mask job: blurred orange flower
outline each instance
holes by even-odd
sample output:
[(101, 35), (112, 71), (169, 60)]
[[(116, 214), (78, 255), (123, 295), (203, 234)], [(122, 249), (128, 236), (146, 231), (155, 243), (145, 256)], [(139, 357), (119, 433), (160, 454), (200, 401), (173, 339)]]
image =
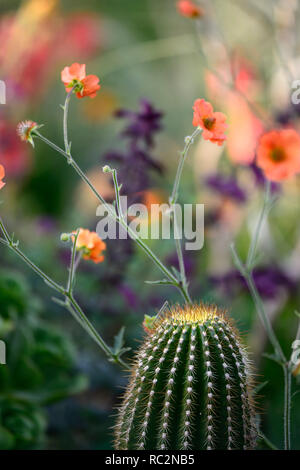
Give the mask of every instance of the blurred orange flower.
[[(83, 258), (87, 260), (91, 260), (96, 264), (104, 261), (104, 257), (102, 253), (106, 248), (106, 244), (102, 240), (97, 234), (96, 232), (92, 232), (86, 229), (80, 228), (77, 240), (76, 247), (77, 250), (83, 252)], [(72, 240), (74, 241), (74, 236), (72, 236)], [(77, 232), (73, 232), (74, 234)]]
[(226, 94), (226, 100), (224, 99), (229, 122), (229, 126), (227, 140), (227, 148), (229, 157), (234, 164), (250, 165), (255, 160), (255, 156), (258, 138), (261, 136), (264, 130), (262, 123), (253, 113), (243, 98), (234, 92), (231, 92)]
[(281, 181), (287, 179), (300, 171), (300, 135), (293, 129), (284, 129), (282, 130), (273, 130), (263, 135), (260, 140), (257, 152), (257, 165), (264, 171), (265, 175), (269, 180), (276, 181)]
[[(208, 71), (204, 74), (209, 98), (217, 102), (221, 102), (226, 114), (228, 120), (227, 149), (228, 155), (233, 164), (250, 165), (255, 159), (258, 139), (265, 130), (262, 117), (268, 117), (265, 111), (257, 104), (262, 88), (255, 66), (237, 53), (231, 61), (231, 70), (235, 71), (234, 89), (228, 86), (232, 79), (227, 62), (225, 63), (221, 62), (216, 66), (217, 74)], [(248, 102), (253, 102), (259, 114), (259, 119), (254, 112)]]
[(194, 104), (193, 111), (194, 109), (193, 124), (196, 128), (198, 126), (203, 129), (203, 138), (217, 144), (221, 146), (226, 139), (226, 137), (224, 133), (228, 125), (225, 123), (226, 117), (223, 113), (219, 112), (214, 112), (211, 104), (203, 99), (197, 99)]
[(180, 14), (185, 17), (192, 18), (198, 18), (204, 15), (204, 10), (189, 0), (182, 0), (178, 2), (177, 3), (177, 9)]
[(82, 98), (89, 95), (93, 99), (96, 95), (97, 91), (101, 88), (99, 84), (99, 78), (95, 75), (90, 75), (86, 76), (86, 64), (73, 63), (70, 67), (66, 67), (62, 70), (61, 75), (62, 82), (64, 83), (67, 92), (70, 92), (74, 88), (77, 98)]
[(3, 166), (3, 165), (0, 164), (0, 189), (4, 188), (2, 187), (7, 183), (5, 183), (2, 181), (5, 176), (5, 170)]

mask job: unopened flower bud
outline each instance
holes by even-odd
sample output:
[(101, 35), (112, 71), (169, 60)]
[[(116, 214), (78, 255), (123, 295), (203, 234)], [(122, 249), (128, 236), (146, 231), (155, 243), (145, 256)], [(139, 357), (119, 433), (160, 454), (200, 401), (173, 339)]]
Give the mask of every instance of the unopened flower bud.
[(66, 233), (62, 233), (60, 237), (61, 241), (64, 242), (68, 242), (70, 239), (70, 234)]
[(109, 165), (105, 165), (102, 169), (103, 173), (110, 173), (112, 170)]

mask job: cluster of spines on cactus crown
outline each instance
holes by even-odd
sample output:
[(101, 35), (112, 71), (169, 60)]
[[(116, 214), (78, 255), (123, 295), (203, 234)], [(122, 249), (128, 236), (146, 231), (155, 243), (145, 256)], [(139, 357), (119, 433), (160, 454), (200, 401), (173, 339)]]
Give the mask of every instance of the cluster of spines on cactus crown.
[(153, 330), (146, 338), (135, 359), (130, 380), (119, 411), (115, 428), (115, 449), (183, 450), (242, 449), (246, 450), (255, 448), (256, 436), (255, 416), (252, 394), (252, 378), (251, 365), (246, 351), (237, 332), (228, 319), (226, 313), (213, 306), (201, 304), (182, 307), (176, 306), (170, 309), (166, 315), (158, 319)]

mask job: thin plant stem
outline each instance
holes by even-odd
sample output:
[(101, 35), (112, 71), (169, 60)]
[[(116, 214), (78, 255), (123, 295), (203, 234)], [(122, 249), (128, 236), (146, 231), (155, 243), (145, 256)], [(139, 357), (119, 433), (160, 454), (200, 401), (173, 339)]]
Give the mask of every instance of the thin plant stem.
[[(69, 300), (71, 307), (76, 313), (82, 322), (83, 325), (85, 325), (85, 329), (100, 347), (106, 354), (109, 359), (119, 364), (124, 368), (129, 369), (128, 364), (123, 361), (120, 357), (116, 357), (112, 353), (111, 349), (106, 343), (86, 316), (79, 305), (74, 298), (72, 294), (67, 293), (66, 297)], [(67, 303), (67, 307), (69, 306)]]
[(90, 188), (97, 198), (104, 206), (112, 218), (124, 228), (130, 236), (142, 249), (149, 257), (165, 276), (169, 279), (171, 284), (175, 286), (181, 293), (184, 299), (188, 302), (188, 298), (184, 288), (181, 283), (153, 252), (150, 248), (136, 233), (126, 222), (124, 219), (120, 218), (112, 208), (98, 192), (91, 182), (75, 161), (71, 154), (67, 154), (64, 150), (35, 130), (35, 135), (41, 140), (49, 146), (65, 157), (76, 172), (80, 177)]
[(244, 265), (236, 251), (234, 244), (231, 245), (231, 249), (234, 263), (244, 278), (247, 284), (259, 316), (265, 328), (268, 337), (274, 349), (276, 362), (282, 366), (284, 374), (284, 446), (285, 450), (289, 450), (291, 446), (290, 427), (291, 429), (291, 372), (290, 361), (288, 361), (283, 351), (275, 333), (270, 320), (265, 310), (263, 302), (253, 279), (253, 264), (256, 254), (257, 245), (263, 223), (268, 213), (268, 209), (270, 208), (270, 183), (267, 183), (265, 192), (263, 205), (259, 219), (249, 250), (246, 264)]
[(255, 303), (257, 311), (260, 317), (265, 328), (270, 341), (275, 351), (278, 361), (283, 362), (281, 363), (286, 363), (286, 358), (278, 340), (275, 333), (268, 315), (265, 310), (262, 300), (254, 282), (252, 274), (246, 275), (246, 280), (253, 299)]
[(191, 303), (191, 298), (188, 291), (188, 286), (185, 269), (181, 240), (179, 239), (178, 232), (179, 232), (178, 221), (176, 211), (176, 204), (178, 197), (180, 183), (183, 170), (186, 159), (188, 155), (188, 152), (195, 139), (203, 130), (197, 127), (193, 134), (187, 138), (184, 149), (181, 153), (178, 165), (171, 196), (170, 199), (170, 211), (173, 217), (175, 245), (176, 249), (179, 266), (181, 282), (182, 286), (185, 291), (187, 299), (187, 302)]
[[(177, 246), (177, 252), (180, 257), (181, 275), (181, 279), (179, 280), (170, 272), (146, 244), (136, 234), (127, 224), (124, 218), (120, 200), (120, 188), (117, 177), (117, 172), (115, 169), (111, 170), (112, 174), (116, 198), (117, 214), (110, 207), (88, 179), (84, 173), (73, 159), (71, 153), (68, 138), (68, 113), (70, 101), (74, 88), (67, 94), (64, 107), (63, 127), (65, 151), (64, 155), (67, 159), (68, 163), (72, 165), (75, 170), (79, 175), (89, 186), (100, 201), (104, 204), (106, 208), (113, 217), (142, 248), (172, 283), (176, 287), (178, 288), (186, 302), (190, 302), (191, 300), (188, 291), (182, 254), (181, 245)], [(189, 146), (188, 144), (183, 154), (183, 160), (185, 159)], [(52, 147), (59, 151), (59, 147), (53, 144)], [(73, 255), (75, 252), (76, 241), (73, 247)], [(180, 179), (181, 174), (179, 176), (178, 186)], [(47, 138), (48, 146), (50, 143)], [(72, 283), (70, 287), (72, 290)]]
[[(120, 225), (122, 225), (127, 231), (129, 233), (130, 228), (125, 221), (120, 200), (120, 187), (118, 182), (117, 173), (116, 169), (109, 169), (108, 171), (112, 173), (113, 183), (114, 184), (115, 196), (117, 211)], [(191, 302), (191, 299), (188, 292), (187, 284), (184, 269), (183, 259), (182, 254), (181, 247), (180, 245), (180, 250), (179, 257), (181, 253), (181, 259), (179, 262), (181, 266), (180, 270), (181, 278), (180, 280), (176, 282), (175, 286), (179, 289), (186, 302), (186, 303)], [(176, 236), (175, 235), (175, 243), (180, 240), (176, 240)], [(177, 248), (177, 242), (176, 245)], [(177, 230), (177, 225), (176, 228)]]
[(68, 113), (70, 101), (74, 88), (74, 86), (67, 94), (65, 102), (63, 109), (64, 113), (63, 122), (63, 126), (64, 142), (65, 150), (67, 154), (70, 154), (70, 144), (68, 138)]
[[(114, 186), (116, 200), (117, 216), (112, 209), (111, 214), (113, 213), (115, 219), (127, 232), (143, 249), (172, 283), (181, 293), (186, 302), (191, 302), (191, 299), (189, 295), (188, 290), (181, 246), (180, 242), (176, 243), (176, 247), (179, 259), (181, 280), (179, 280), (170, 272), (146, 244), (136, 234), (128, 225), (124, 217), (120, 199), (120, 192), (121, 186), (119, 186), (116, 169), (111, 169)], [(64, 108), (64, 116), (63, 123), (64, 131), (65, 151), (69, 156), (69, 163), (73, 165), (79, 175), (84, 178), (84, 174), (73, 159), (71, 155), (68, 141), (67, 122), (69, 103), (73, 89), (67, 95)], [(190, 144), (186, 143), (186, 148), (184, 149), (182, 157), (183, 162), (180, 174), (177, 174), (177, 190), (179, 185), (182, 170), (187, 153), (190, 145), (193, 142), (193, 136), (201, 131), (197, 128), (191, 139)], [(101, 198), (101, 201), (107, 209), (107, 205), (103, 198)], [(175, 219), (176, 230), (177, 228), (177, 223)], [(89, 181), (89, 186), (92, 187), (92, 185)]]
[[(175, 243), (178, 260), (180, 274), (182, 285), (186, 293), (187, 298), (187, 302), (190, 303), (192, 302), (188, 289), (188, 283), (187, 281), (185, 268), (181, 241), (180, 239), (176, 238), (176, 232), (175, 234)], [(174, 214), (174, 221), (175, 233), (178, 229), (178, 224), (176, 216), (176, 214)]]
[(54, 281), (46, 274), (31, 261), (18, 247), (18, 243), (13, 241), (13, 240), (9, 235), (7, 231), (1, 218), (0, 219), (0, 227), (4, 235), (5, 239), (0, 239), (0, 242), (5, 245), (13, 251), (37, 274), (51, 287), (58, 292), (64, 295), (64, 290), (63, 286), (59, 285)]
[(114, 186), (116, 198), (116, 204), (118, 215), (120, 219), (123, 219), (123, 213), (121, 204), (120, 199), (120, 187), (118, 183), (117, 172), (114, 168), (112, 171), (112, 174)]
[(264, 196), (264, 200), (262, 209), (260, 213), (259, 218), (255, 232), (251, 242), (247, 258), (246, 267), (248, 270), (252, 268), (253, 263), (255, 259), (258, 241), (261, 232), (262, 226), (266, 218), (269, 207), (271, 191), (271, 182), (268, 180), (266, 180), (266, 186)]
[(186, 296), (186, 303), (190, 303), (192, 302), (188, 289), (188, 284), (186, 276), (184, 261), (181, 240), (179, 237), (179, 231), (177, 215), (176, 206), (175, 204), (171, 206), (171, 217), (173, 217), (174, 233), (174, 238), (176, 250), (179, 266), (180, 280), (182, 288)]
[(88, 319), (75, 299), (69, 286), (70, 280), (67, 289), (57, 283), (46, 274), (31, 261), (19, 248), (17, 243), (13, 241), (12, 237), (10, 237), (2, 220), (0, 218), (0, 227), (4, 235), (4, 239), (0, 238), (0, 243), (4, 244), (20, 257), (34, 272), (46, 282), (46, 284), (64, 297), (64, 301), (57, 300), (56, 302), (68, 309), (79, 323), (86, 330), (90, 336), (100, 347), (111, 361), (117, 363), (126, 369), (130, 368), (121, 358), (114, 355), (110, 348)]
[(67, 291), (71, 294), (72, 294), (73, 288), (74, 279), (76, 267), (75, 261), (76, 255), (76, 246), (79, 233), (79, 229), (78, 229), (73, 237), (73, 240), (71, 254), (71, 258), (69, 270), (68, 282), (67, 287)]
[(174, 182), (172, 191), (171, 196), (169, 201), (171, 206), (175, 204), (177, 202), (178, 196), (178, 192), (181, 179), (182, 173), (187, 156), (190, 148), (193, 143), (195, 138), (202, 132), (202, 129), (198, 126), (191, 136), (186, 139), (186, 141), (184, 149), (181, 153)]

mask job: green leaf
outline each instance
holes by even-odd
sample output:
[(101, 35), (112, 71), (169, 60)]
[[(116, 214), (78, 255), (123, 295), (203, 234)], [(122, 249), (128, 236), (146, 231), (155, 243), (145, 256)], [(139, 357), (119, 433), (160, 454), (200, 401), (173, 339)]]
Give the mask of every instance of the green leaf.
[(171, 269), (177, 279), (180, 279), (181, 277), (181, 275), (177, 269), (173, 266), (171, 266)]
[(155, 285), (174, 285), (174, 282), (170, 281), (166, 279), (162, 279), (164, 280), (150, 281), (145, 281), (146, 284)]
[(118, 354), (122, 349), (123, 346), (125, 342), (124, 337), (125, 331), (125, 327), (123, 326), (118, 333), (114, 338), (114, 343), (113, 350), (114, 354)]

